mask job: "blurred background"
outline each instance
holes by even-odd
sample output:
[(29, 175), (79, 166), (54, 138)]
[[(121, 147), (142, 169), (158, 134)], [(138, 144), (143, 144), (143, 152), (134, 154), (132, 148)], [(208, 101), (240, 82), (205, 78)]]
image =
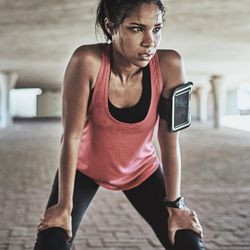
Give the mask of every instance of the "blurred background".
[[(1, 13), (0, 68), (2, 74), (16, 74), (6, 79), (1, 75), (1, 81), (8, 85), (9, 91), (1, 90), (1, 115), (5, 117), (5, 112), (9, 112), (12, 117), (60, 117), (61, 109), (61, 89), (64, 72), (70, 57), (75, 49), (80, 45), (99, 42), (103, 42), (101, 34), (95, 33), (94, 20), (97, 1), (46, 1), (40, 2), (35, 0), (17, 1), (8, 1), (0, 0)], [(194, 82), (194, 94), (192, 111), (194, 119), (204, 121), (212, 119), (213, 115), (213, 100), (211, 79), (214, 79), (214, 84), (219, 96), (218, 107), (222, 117), (222, 125), (238, 126), (241, 120), (245, 125), (250, 108), (250, 76), (249, 65), (250, 51), (249, 0), (243, 0), (238, 3), (234, 1), (180, 1), (167, 1), (166, 21), (162, 38), (161, 48), (168, 48), (177, 50), (182, 55), (186, 65), (188, 79)], [(10, 91), (9, 109), (5, 107), (6, 95)]]
[[(160, 48), (177, 50), (183, 57), (188, 77), (194, 84), (191, 109), (193, 124), (190, 129), (184, 131), (182, 136), (183, 162), (191, 167), (183, 171), (183, 185), (192, 204), (199, 211), (205, 228), (207, 249), (223, 249), (240, 250), (250, 249), (250, 242), (246, 235), (250, 233), (250, 227), (247, 197), (250, 193), (250, 170), (249, 166), (250, 132), (250, 0), (237, 1), (229, 0), (170, 0), (165, 2), (167, 7), (165, 27)], [(31, 249), (35, 233), (35, 224), (44, 208), (56, 167), (58, 166), (57, 158), (61, 128), (60, 120), (61, 112), (61, 93), (64, 71), (74, 50), (81, 45), (99, 42), (104, 42), (102, 35), (95, 31), (95, 13), (98, 1), (74, 0), (41, 0), (0, 0), (0, 173), (2, 226), (0, 228), (0, 249)], [(116, 193), (111, 195), (105, 190), (101, 190), (99, 201), (94, 201), (92, 211), (87, 214), (86, 221), (87, 229), (83, 226), (74, 247), (78, 249), (162, 249), (152, 233), (122, 197)], [(109, 209), (103, 214), (98, 209), (98, 202), (103, 202)], [(127, 225), (127, 230), (123, 231), (116, 223)], [(106, 222), (111, 223), (108, 232), (104, 228)], [(138, 236), (138, 230), (148, 236)]]

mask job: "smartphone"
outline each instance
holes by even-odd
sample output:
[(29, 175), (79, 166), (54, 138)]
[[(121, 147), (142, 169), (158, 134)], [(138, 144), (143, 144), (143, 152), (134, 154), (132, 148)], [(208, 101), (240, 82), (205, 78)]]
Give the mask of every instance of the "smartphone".
[(171, 95), (171, 99), (172, 107), (171, 113), (170, 130), (171, 132), (175, 132), (188, 127), (191, 123), (191, 116), (190, 107), (191, 95), (193, 84), (192, 82), (187, 82), (189, 83), (182, 84), (176, 87), (173, 91)]

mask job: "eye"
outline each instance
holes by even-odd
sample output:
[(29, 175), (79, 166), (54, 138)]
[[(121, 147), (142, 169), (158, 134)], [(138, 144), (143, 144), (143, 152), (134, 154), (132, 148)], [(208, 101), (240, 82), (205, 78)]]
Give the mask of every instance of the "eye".
[(160, 31), (162, 27), (159, 26), (159, 27), (154, 28), (153, 32), (156, 33)]
[(142, 27), (131, 27), (130, 29), (135, 32), (138, 32), (143, 31)]

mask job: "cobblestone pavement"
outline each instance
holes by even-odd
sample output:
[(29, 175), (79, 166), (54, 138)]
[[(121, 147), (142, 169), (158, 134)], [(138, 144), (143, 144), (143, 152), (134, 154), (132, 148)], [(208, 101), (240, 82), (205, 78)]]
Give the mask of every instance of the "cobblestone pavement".
[[(196, 210), (204, 229), (206, 250), (250, 250), (250, 203), (249, 199), (250, 189), (250, 133), (229, 129), (214, 130), (210, 127), (194, 123), (192, 127), (181, 133), (181, 142), (183, 169), (182, 188), (188, 206)], [(48, 197), (53, 177), (58, 164), (58, 154), (61, 128), (59, 121), (16, 121), (13, 127), (0, 130), (0, 243), (0, 250), (25, 250), (32, 249), (36, 233), (36, 224), (42, 213)], [(80, 250), (90, 249), (101, 250), (114, 250), (163, 249), (149, 227), (132, 207), (121, 192), (104, 190), (101, 187), (84, 217), (75, 241), (75, 249)]]

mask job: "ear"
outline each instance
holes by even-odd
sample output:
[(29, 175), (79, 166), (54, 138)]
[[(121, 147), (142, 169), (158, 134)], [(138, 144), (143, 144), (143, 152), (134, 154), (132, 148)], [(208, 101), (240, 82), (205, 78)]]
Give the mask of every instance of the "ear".
[(114, 33), (114, 25), (107, 17), (104, 19), (104, 23), (106, 31), (111, 35)]

